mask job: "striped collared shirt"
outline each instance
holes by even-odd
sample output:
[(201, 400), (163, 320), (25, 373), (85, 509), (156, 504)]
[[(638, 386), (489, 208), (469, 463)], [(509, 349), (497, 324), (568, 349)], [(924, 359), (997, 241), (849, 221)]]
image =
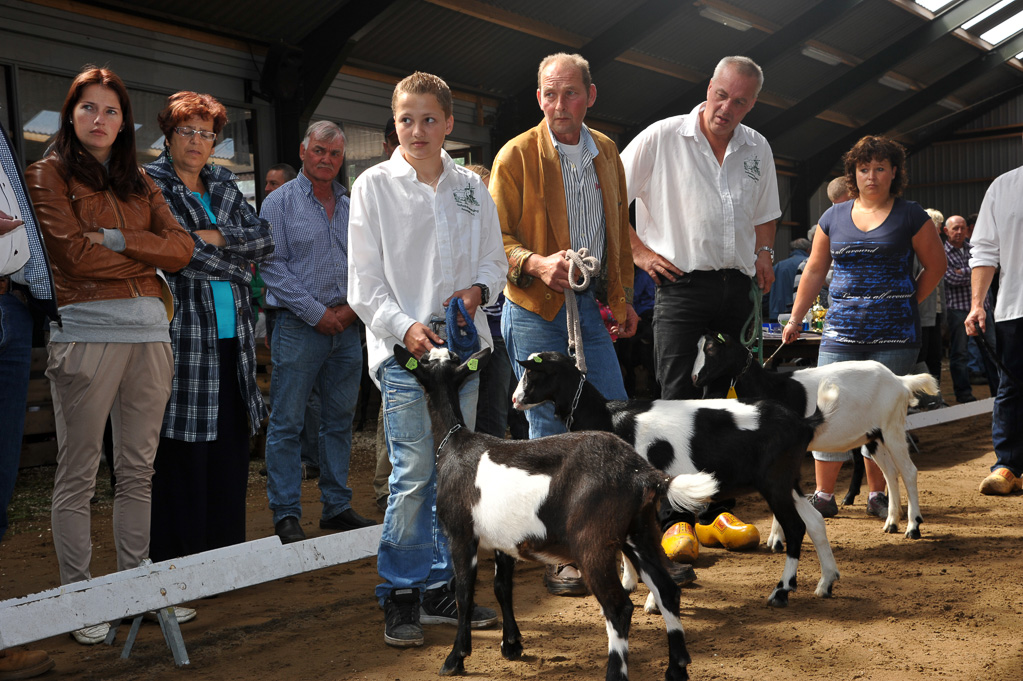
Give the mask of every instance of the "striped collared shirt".
[(319, 322), (327, 308), (346, 302), (348, 275), (348, 236), (349, 202), (345, 188), (337, 182), (332, 183), (336, 205), (332, 217), (329, 221), (326, 210), (314, 194), (312, 183), (302, 171), (298, 176), (270, 194), (261, 207), (260, 216), (270, 222), (275, 252), (260, 268), (267, 290), (267, 303), (272, 306), (285, 307), (313, 327)]
[(605, 220), (600, 185), (593, 162), (599, 151), (585, 124), (581, 129), (579, 147), (581, 154), (578, 166), (571, 154), (566, 153), (566, 145), (560, 143), (547, 128), (552, 142), (559, 155), (563, 179), (571, 245), (573, 250), (588, 248), (591, 256), (596, 257), (603, 265), (605, 261)]

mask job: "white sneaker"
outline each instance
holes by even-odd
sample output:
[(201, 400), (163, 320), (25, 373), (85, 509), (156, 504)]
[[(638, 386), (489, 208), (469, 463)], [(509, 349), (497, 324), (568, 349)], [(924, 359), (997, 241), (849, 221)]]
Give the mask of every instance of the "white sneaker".
[[(180, 606), (173, 606), (174, 613), (178, 624), (186, 623), (194, 619), (197, 614), (196, 610), (191, 608)], [(159, 621), (156, 611), (151, 611), (144, 614), (144, 619), (155, 622)]]
[(107, 636), (111, 626), (105, 622), (99, 624), (82, 628), (71, 632), (72, 637), (79, 643), (83, 645), (92, 645), (102, 643)]

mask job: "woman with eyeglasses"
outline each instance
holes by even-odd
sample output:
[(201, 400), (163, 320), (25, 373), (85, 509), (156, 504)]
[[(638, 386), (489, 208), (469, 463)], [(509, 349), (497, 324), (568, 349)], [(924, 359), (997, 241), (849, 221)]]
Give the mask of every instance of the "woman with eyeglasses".
[[(192, 258), (193, 240), (174, 218), (158, 188), (145, 175), (136, 160), (135, 129), (128, 93), (121, 79), (109, 69), (87, 68), (74, 79), (61, 110), (60, 126), (47, 156), (27, 169), (26, 179), (50, 259), (61, 321), (51, 325), (46, 375), (50, 378), (58, 440), (57, 466), (52, 502), (52, 530), (62, 585), (89, 579), (92, 550), (90, 509), (108, 414), (113, 428), (115, 488), (113, 526), (118, 571), (136, 567), (148, 556), (153, 465), (163, 415), (171, 388), (173, 364), (169, 333), (169, 293), (157, 270), (178, 271)], [(103, 641), (110, 627), (105, 622), (72, 632), (79, 643), (94, 644)]]
[[(155, 562), (245, 542), (245, 499), (247, 490), (250, 436), (255, 434), (267, 412), (256, 382), (254, 319), (250, 287), (252, 264), (272, 254), (273, 246), (268, 223), (260, 219), (246, 201), (231, 170), (209, 163), (219, 134), (227, 123), (227, 109), (211, 95), (185, 91), (172, 95), (157, 119), (166, 141), (163, 153), (144, 168), (160, 189), (178, 221), (195, 238), (195, 249), (190, 264), (169, 279), (176, 303), (170, 331), (175, 358), (174, 378), (155, 463), (150, 555)], [(195, 616), (190, 608), (177, 608), (179, 622)]]

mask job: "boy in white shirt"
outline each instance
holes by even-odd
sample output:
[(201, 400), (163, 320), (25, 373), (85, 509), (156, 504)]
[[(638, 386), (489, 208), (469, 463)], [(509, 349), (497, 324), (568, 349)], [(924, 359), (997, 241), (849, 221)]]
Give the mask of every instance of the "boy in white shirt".
[[(394, 91), (391, 104), (401, 148), (390, 159), (364, 172), (353, 184), (349, 228), (349, 303), (366, 325), (369, 373), (381, 388), (387, 446), (393, 468), (389, 481), (390, 493), (378, 556), (378, 571), (383, 581), (375, 592), (385, 611), (385, 643), (397, 647), (422, 646), (424, 641), (421, 624), (457, 623), (450, 554), (435, 515), (436, 475), (433, 438), (424, 393), (417, 380), (394, 361), (392, 347), (399, 342), (417, 357), (446, 344), (428, 323), (443, 316), (451, 298), (461, 298), (484, 347), (493, 347), (482, 305), (502, 287), (508, 267), (494, 202), (478, 175), (455, 164), (442, 146), (454, 123), (451, 93), (443, 79), (419, 71), (399, 82)], [(460, 390), (460, 405), (468, 427), (474, 427), (479, 380), (473, 377)], [(471, 616), (474, 629), (496, 624), (495, 610), (477, 606)]]

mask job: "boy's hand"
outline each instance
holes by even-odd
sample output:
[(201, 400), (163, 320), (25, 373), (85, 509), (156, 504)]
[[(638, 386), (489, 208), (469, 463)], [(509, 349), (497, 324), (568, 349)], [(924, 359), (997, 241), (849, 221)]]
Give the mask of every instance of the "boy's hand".
[(540, 278), (548, 287), (557, 292), (562, 293), (569, 287), (569, 262), (566, 256), (566, 251), (562, 250), (545, 257), (534, 253), (528, 257), (523, 264), (523, 268), (529, 275)]
[(406, 348), (413, 356), (418, 358), (422, 356), (438, 345), (443, 345), (444, 341), (427, 326), (419, 322), (415, 322), (406, 332), (403, 339), (403, 343)]
[[(482, 301), (482, 292), (477, 286), (471, 286), (470, 288), (461, 290), (455, 292), (447, 299), (443, 303), (444, 307), (448, 306), (453, 298), (457, 297), (462, 299), (468, 315), (472, 320), (475, 316), (476, 310)], [(458, 326), (462, 327), (466, 325), (466, 321), (459, 311), (458, 316)]]

